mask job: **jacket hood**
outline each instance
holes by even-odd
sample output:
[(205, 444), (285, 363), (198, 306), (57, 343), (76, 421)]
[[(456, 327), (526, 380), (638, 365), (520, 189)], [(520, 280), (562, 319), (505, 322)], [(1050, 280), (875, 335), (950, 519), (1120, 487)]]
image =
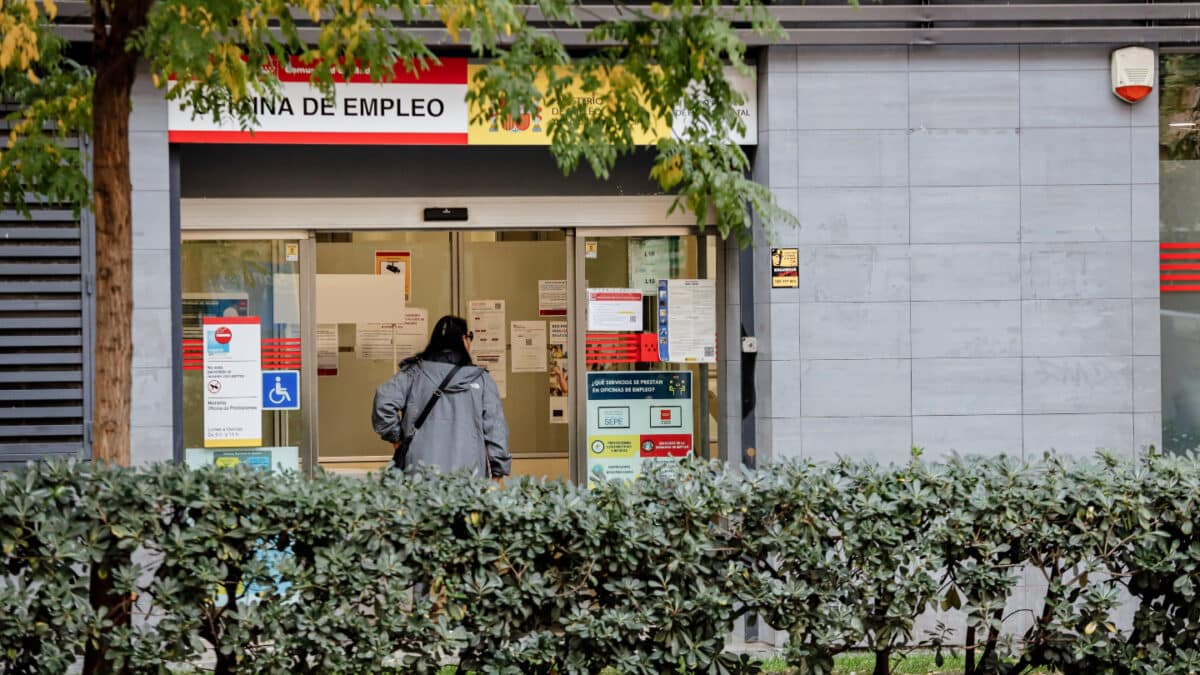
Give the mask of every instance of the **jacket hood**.
[[(460, 368), (446, 388), (449, 393), (459, 392), (482, 387), (481, 379), (485, 370), (475, 365), (465, 365)], [(421, 359), (416, 361), (415, 366), (422, 376), (429, 380), (435, 389), (446, 376), (455, 366), (451, 363)]]

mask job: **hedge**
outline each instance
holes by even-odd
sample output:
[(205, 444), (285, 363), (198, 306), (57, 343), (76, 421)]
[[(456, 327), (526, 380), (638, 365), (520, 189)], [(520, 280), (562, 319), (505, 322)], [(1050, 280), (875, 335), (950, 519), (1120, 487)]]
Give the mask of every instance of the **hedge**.
[[(64, 672), (82, 660), (84, 672), (166, 672), (215, 649), (218, 673), (436, 672), (444, 663), (481, 673), (578, 673), (755, 672), (760, 664), (724, 650), (736, 619), (751, 615), (788, 634), (785, 659), (801, 673), (829, 673), (836, 653), (864, 648), (876, 654), (876, 674), (888, 673), (896, 657), (913, 648), (966, 651), (968, 673), (1016, 673), (1040, 665), (1064, 674), (1200, 672), (1200, 534), (1197, 530), (1200, 461), (1148, 454), (1134, 462), (1106, 456), (1077, 464), (1052, 455), (1029, 464), (1005, 457), (925, 463), (916, 454), (906, 465), (779, 463), (751, 473), (698, 462), (652, 471), (636, 482), (583, 486), (519, 479), (504, 486), (465, 476), (385, 475), (366, 480), (323, 475), (311, 480), (231, 469), (192, 470), (166, 465), (140, 471), (70, 463), (43, 463), (0, 476), (0, 673)], [(936, 613), (936, 630), (917, 630), (917, 616)]]

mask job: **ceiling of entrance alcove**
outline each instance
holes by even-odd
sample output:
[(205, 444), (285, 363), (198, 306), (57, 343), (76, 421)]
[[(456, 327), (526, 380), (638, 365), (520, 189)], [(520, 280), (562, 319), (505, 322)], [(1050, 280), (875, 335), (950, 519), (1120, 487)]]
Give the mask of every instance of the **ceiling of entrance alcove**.
[(450, 196), (550, 196), (657, 195), (659, 187), (647, 177), (653, 160), (653, 150), (640, 151), (619, 161), (608, 181), (597, 180), (587, 166), (564, 178), (546, 148), (386, 147), (275, 146), (267, 145), (179, 145), (181, 196), (185, 198), (344, 198)]

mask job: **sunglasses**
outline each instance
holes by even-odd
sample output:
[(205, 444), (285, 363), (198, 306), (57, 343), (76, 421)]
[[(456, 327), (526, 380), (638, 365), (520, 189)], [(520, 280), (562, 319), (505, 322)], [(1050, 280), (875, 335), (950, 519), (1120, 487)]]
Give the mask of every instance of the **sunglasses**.
[(473, 331), (468, 331), (465, 336), (468, 341), (473, 341), (474, 335)]

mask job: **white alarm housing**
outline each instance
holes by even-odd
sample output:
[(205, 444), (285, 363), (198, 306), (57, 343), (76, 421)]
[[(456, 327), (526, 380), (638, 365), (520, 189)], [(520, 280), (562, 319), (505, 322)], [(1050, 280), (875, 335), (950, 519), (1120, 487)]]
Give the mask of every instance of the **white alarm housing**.
[(1117, 97), (1129, 103), (1137, 102), (1147, 97), (1153, 90), (1156, 77), (1156, 55), (1153, 49), (1142, 47), (1125, 47), (1113, 51), (1111, 57), (1111, 68), (1112, 90)]

